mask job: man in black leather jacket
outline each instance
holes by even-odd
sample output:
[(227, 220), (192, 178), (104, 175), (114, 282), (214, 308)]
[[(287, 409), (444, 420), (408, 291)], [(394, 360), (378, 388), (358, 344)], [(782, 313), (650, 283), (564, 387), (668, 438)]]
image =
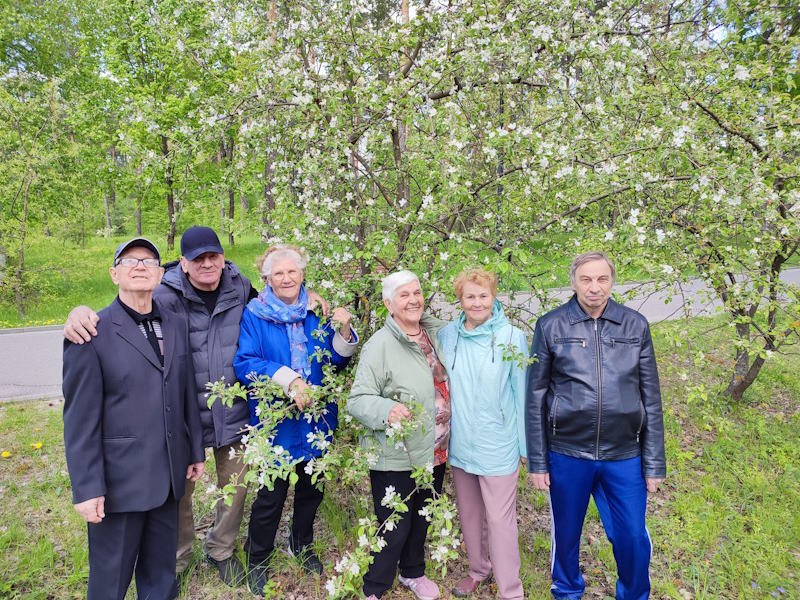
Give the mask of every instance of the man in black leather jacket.
[(655, 492), (666, 474), (662, 404), (656, 362), (648, 323), (641, 314), (609, 299), (615, 276), (614, 266), (604, 253), (592, 252), (577, 256), (570, 269), (570, 278), (575, 295), (565, 304), (541, 317), (537, 322), (531, 352), (536, 361), (529, 367), (526, 406), (526, 426), (529, 476), (538, 490), (549, 490), (552, 515), (552, 593), (555, 598), (579, 599), (586, 588), (578, 564), (581, 531), (590, 494), (594, 498), (617, 561), (618, 577), (615, 596), (620, 600), (646, 599), (650, 593), (649, 568), (651, 545), (645, 522), (647, 492)]

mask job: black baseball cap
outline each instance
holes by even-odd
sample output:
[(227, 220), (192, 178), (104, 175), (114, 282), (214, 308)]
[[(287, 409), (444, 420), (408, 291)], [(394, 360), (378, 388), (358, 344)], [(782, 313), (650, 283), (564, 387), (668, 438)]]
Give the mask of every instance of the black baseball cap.
[(193, 226), (185, 231), (181, 239), (181, 254), (187, 260), (192, 260), (205, 253), (213, 253), (224, 254), (224, 252), (217, 235), (212, 228), (202, 226)]
[(120, 244), (115, 251), (112, 265), (116, 265), (117, 260), (121, 254), (131, 247), (142, 247), (151, 251), (160, 262), (161, 259), (159, 251), (153, 242), (143, 237), (137, 237)]

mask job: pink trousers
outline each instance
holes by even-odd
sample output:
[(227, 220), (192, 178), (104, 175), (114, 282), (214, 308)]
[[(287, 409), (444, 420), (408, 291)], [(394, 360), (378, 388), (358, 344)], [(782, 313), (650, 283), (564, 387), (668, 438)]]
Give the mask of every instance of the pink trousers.
[(483, 581), (491, 572), (498, 586), (499, 597), (503, 599), (523, 599), (525, 594), (519, 577), (520, 563), (516, 514), (516, 496), (518, 477), (518, 469), (512, 474), (500, 476), (482, 476), (470, 474), (456, 467), (452, 467), (458, 509), (469, 562), (469, 576), (476, 581)]

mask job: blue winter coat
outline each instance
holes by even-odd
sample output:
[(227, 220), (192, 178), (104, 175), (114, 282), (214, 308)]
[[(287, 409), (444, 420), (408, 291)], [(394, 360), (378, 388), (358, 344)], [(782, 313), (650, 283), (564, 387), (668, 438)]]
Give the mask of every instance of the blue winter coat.
[[(234, 368), (238, 379), (245, 384), (251, 384), (248, 374), (266, 375), (287, 390), (288, 384), (301, 374), (291, 371), (291, 356), (288, 336), (285, 325), (260, 318), (247, 308), (242, 315), (238, 348), (234, 361)], [(333, 328), (330, 321), (320, 328), (320, 318), (309, 310), (304, 322), (304, 329), (308, 342), (307, 352), (311, 363), (311, 374), (304, 380), (311, 385), (321, 385), (323, 381), (323, 364), (332, 364), (339, 369), (347, 365), (359, 342), (353, 331), (352, 342), (348, 343)], [(282, 446), (296, 461), (304, 461), (321, 455), (321, 450), (312, 447), (307, 438), (309, 432), (315, 435), (319, 431), (326, 431), (329, 440), (338, 424), (338, 407), (336, 402), (328, 402), (325, 420), (285, 419), (276, 426), (274, 444)], [(255, 412), (258, 402), (250, 398), (250, 425), (257, 425), (260, 421)], [(331, 353), (321, 362), (311, 357), (320, 349)], [(315, 337), (312, 333), (319, 329), (323, 332)]]
[(472, 474), (487, 476), (507, 475), (514, 472), (527, 452), (524, 421), (526, 369), (517, 362), (503, 359), (507, 348), (527, 359), (527, 343), (523, 332), (509, 323), (499, 302), (495, 300), (492, 315), (486, 322), (470, 331), (466, 331), (464, 314), (441, 330), (438, 335), (450, 383), (451, 417), (451, 433), (449, 451), (450, 464)]

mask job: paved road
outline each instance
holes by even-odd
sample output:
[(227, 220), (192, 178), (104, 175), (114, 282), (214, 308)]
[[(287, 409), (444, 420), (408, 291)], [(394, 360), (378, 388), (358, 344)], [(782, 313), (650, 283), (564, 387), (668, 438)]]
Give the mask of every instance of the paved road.
[(15, 399), (55, 398), (61, 396), (62, 336), (60, 327), (39, 327), (20, 330), (0, 330), (0, 401)]
[[(60, 327), (44, 327), (21, 330), (0, 330), (0, 401), (16, 399), (61, 398), (61, 366), (62, 338)], [(654, 291), (652, 284), (629, 284), (616, 286), (615, 291), (622, 294), (630, 293), (632, 298), (626, 304), (640, 311), (652, 322), (691, 316), (708, 316), (715, 313), (720, 304), (713, 296), (709, 296), (708, 290), (699, 280), (693, 280), (679, 289)], [(539, 300), (526, 294), (518, 294), (515, 298), (513, 304), (522, 308), (532, 316), (538, 312), (540, 307)], [(573, 293), (567, 289), (553, 289), (548, 292), (547, 302), (561, 303)], [(800, 286), (800, 268), (792, 268), (783, 273), (784, 281)]]

